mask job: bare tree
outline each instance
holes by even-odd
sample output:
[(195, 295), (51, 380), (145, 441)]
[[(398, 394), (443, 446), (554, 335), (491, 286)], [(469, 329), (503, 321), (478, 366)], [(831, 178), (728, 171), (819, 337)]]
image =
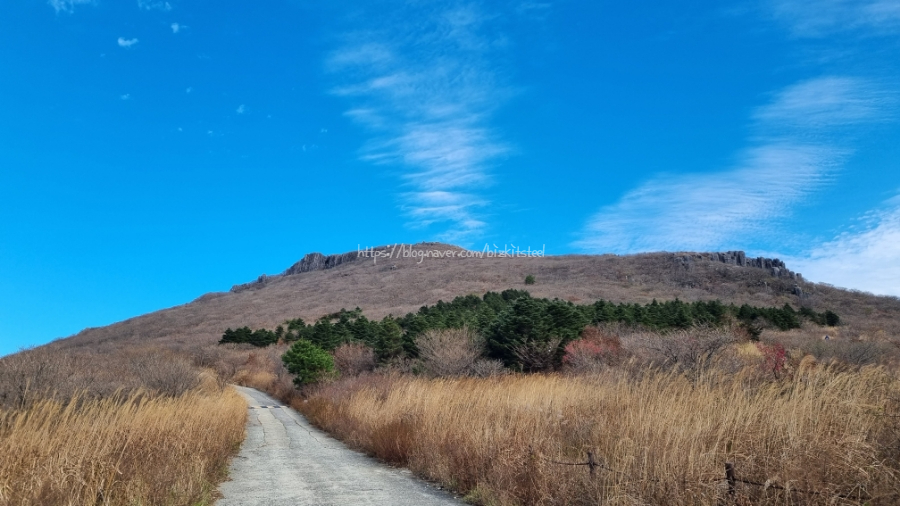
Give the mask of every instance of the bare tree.
[(483, 339), (467, 327), (456, 329), (430, 330), (415, 340), (420, 357), (427, 372), (435, 376), (456, 376), (469, 374), (472, 367), (481, 356), (484, 348)]
[(636, 354), (649, 353), (650, 359), (686, 371), (697, 372), (723, 349), (730, 344), (736, 341), (734, 334), (728, 329), (703, 327), (699, 327), (686, 330), (680, 330), (663, 333), (649, 332), (639, 332), (626, 337), (625, 340)]
[(344, 343), (335, 349), (333, 353), (336, 368), (342, 376), (356, 376), (365, 372), (372, 371), (375, 367), (375, 357), (373, 349), (361, 343)]
[(169, 396), (178, 396), (197, 386), (199, 382), (198, 372), (186, 358), (173, 353), (153, 350), (135, 354), (131, 356), (130, 367), (133, 373), (144, 387)]
[(505, 367), (502, 361), (498, 360), (482, 359), (477, 359), (468, 370), (468, 374), (472, 376), (481, 378), (497, 376), (505, 374), (509, 372)]
[(514, 346), (512, 351), (526, 372), (536, 372), (552, 370), (555, 366), (561, 342), (561, 338), (553, 338), (545, 342), (531, 341)]

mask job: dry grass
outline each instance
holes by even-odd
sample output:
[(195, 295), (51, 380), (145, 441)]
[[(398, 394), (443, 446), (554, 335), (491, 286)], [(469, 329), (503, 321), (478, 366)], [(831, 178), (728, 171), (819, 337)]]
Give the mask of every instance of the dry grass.
[[(751, 373), (732, 375), (713, 370), (692, 381), (686, 376), (660, 372), (626, 373), (625, 368), (595, 376), (520, 375), (489, 378), (430, 379), (395, 376), (367, 376), (323, 386), (303, 402), (294, 402), (313, 422), (352, 444), (388, 461), (407, 466), (419, 474), (446, 484), (476, 503), (495, 505), (615, 504), (716, 504), (725, 500), (724, 463), (733, 461), (739, 478), (774, 485), (768, 488), (739, 484), (732, 504), (883, 504), (896, 504), (900, 496), (896, 449), (899, 433), (891, 407), (899, 382), (881, 368), (866, 368), (847, 373), (823, 367), (811, 369), (794, 381), (768, 382)], [(592, 478), (584, 466), (568, 466), (552, 462), (583, 462), (587, 451), (593, 451), (603, 466)], [(778, 487), (806, 490), (813, 493), (786, 492)]]
[(132, 347), (105, 354), (91, 349), (63, 350), (40, 347), (0, 358), (0, 409), (25, 408), (36, 402), (49, 398), (64, 402), (77, 395), (83, 398), (104, 398), (118, 393), (142, 390), (152, 395), (178, 396), (198, 386), (200, 369), (192, 365), (186, 357), (168, 350), (148, 347)]
[(219, 389), (214, 382), (207, 382), (205, 387), (175, 397), (153, 396), (140, 392), (97, 399), (75, 398), (66, 403), (51, 399), (35, 402), (27, 409), (0, 412), (0, 505), (181, 505), (210, 503), (214, 484), (224, 476), (226, 461), (242, 440), (246, 415), (246, 403), (231, 389)]
[(235, 370), (230, 382), (264, 391), (277, 398), (285, 399), (290, 397), (296, 393), (293, 381), (293, 375), (289, 374), (280, 358), (288, 349), (288, 345), (276, 345), (261, 349), (257, 348), (249, 351), (230, 350), (228, 360), (236, 361)]
[[(246, 404), (212, 369), (203, 369), (197, 361), (170, 350), (136, 345), (102, 353), (88, 348), (62, 350), (43, 347), (0, 358), (0, 483), (0, 505), (193, 505), (210, 503), (215, 484), (224, 477), (226, 461), (242, 440), (246, 415)], [(214, 363), (224, 362), (224, 353), (217, 353)]]

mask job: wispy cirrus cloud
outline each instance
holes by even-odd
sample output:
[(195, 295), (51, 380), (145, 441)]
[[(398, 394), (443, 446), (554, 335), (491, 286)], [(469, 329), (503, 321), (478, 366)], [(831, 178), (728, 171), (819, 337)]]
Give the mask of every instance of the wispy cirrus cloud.
[(126, 39), (120, 36), (117, 41), (118, 46), (125, 48), (129, 48), (133, 46), (140, 41), (136, 38)]
[[(95, 4), (97, 0), (48, 0), (48, 4), (54, 8), (57, 13), (64, 12), (70, 13), (74, 12), (75, 6), (82, 5), (88, 5)], [(168, 1), (145, 0), (137, 0), (138, 7), (143, 10), (153, 10), (168, 11), (172, 10), (172, 6)], [(177, 24), (172, 24), (173, 32), (177, 33), (178, 29), (176, 28)]]
[(839, 286), (861, 289), (878, 294), (900, 296), (900, 231), (900, 194), (885, 203), (882, 209), (869, 213), (863, 221), (862, 230), (845, 232), (836, 238), (817, 247), (804, 255), (787, 259), (792, 267), (798, 269), (807, 279), (826, 282)]
[(772, 0), (769, 5), (775, 17), (788, 25), (792, 33), (798, 37), (822, 37), (833, 33), (864, 29), (871, 33), (890, 33), (900, 31), (900, 4), (895, 0)]
[(718, 172), (658, 176), (627, 193), (616, 203), (603, 208), (588, 221), (575, 245), (587, 251), (633, 252), (651, 250), (704, 250), (735, 246), (736, 241), (746, 244), (766, 233), (813, 193), (827, 183), (852, 153), (852, 148), (837, 140), (836, 135), (848, 127), (877, 120), (886, 99), (876, 84), (861, 79), (833, 76), (798, 82), (778, 92), (770, 103), (760, 108), (753, 114), (755, 137), (730, 169)]
[(402, 171), (401, 206), (411, 225), (418, 227), (441, 227), (443, 239), (460, 239), (483, 228), (485, 224), (478, 210), (487, 204), (486, 198), (477, 195), (477, 188), (488, 183), (490, 166), (510, 150), (491, 123), (492, 113), (508, 93), (498, 76), (498, 57), (502, 50), (502, 36), (487, 28), (494, 18), (477, 4), (445, 1), (423, 4), (402, 4), (391, 10), (392, 18), (382, 23), (373, 19), (369, 26), (384, 26), (388, 28), (352, 31), (344, 35), (345, 43), (328, 56), (326, 69), (338, 81), (330, 92), (347, 100), (350, 106), (344, 114), (371, 132), (371, 137), (362, 149), (361, 158), (372, 163), (398, 168)]
[(138, 0), (138, 5), (140, 9), (145, 10), (156, 10), (163, 11), (167, 12), (172, 10), (172, 5), (168, 1), (146, 0)]
[(70, 13), (74, 12), (74, 8), (78, 5), (82, 5), (93, 4), (95, 0), (49, 0), (47, 3), (55, 9), (56, 13), (65, 12)]
[(786, 215), (791, 208), (821, 186), (847, 153), (827, 147), (786, 143), (768, 145), (752, 148), (743, 153), (737, 167), (721, 173), (660, 176), (627, 193), (616, 203), (602, 209), (588, 223), (577, 246), (587, 250), (599, 252), (632, 252), (662, 250), (709, 250), (726, 245), (736, 237), (762, 233), (776, 220)]
[(894, 100), (879, 83), (846, 76), (828, 76), (800, 82), (779, 92), (771, 103), (758, 109), (752, 117), (758, 122), (759, 127), (768, 130), (779, 129), (783, 131), (819, 132), (837, 128), (874, 122), (885, 118), (885, 114)]

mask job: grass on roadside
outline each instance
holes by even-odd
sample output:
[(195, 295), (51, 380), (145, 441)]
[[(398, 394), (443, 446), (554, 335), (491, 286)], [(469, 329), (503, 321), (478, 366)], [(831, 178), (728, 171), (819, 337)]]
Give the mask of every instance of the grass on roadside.
[(190, 505), (211, 503), (215, 484), (223, 478), (228, 458), (235, 452), (243, 438), (247, 405), (232, 388), (222, 389), (208, 383), (204, 386), (175, 397), (155, 395), (140, 391), (98, 399), (76, 397), (65, 403), (49, 398), (19, 410), (0, 411), (0, 505)]
[[(895, 504), (900, 498), (900, 470), (897, 463), (898, 430), (891, 400), (897, 398), (898, 381), (879, 367), (844, 372), (822, 368), (788, 381), (758, 381), (745, 374), (731, 375), (714, 371), (694, 380), (673, 373), (647, 372), (634, 376), (618, 370), (595, 376), (513, 375), (490, 378), (433, 379), (395, 376), (363, 376), (322, 386), (294, 404), (314, 422), (351, 445), (447, 485), (476, 503), (494, 505), (619, 504), (714, 504), (727, 498), (723, 464), (733, 462), (739, 479), (770, 484), (766, 487), (738, 483), (734, 500), (742, 504)], [(593, 451), (602, 467), (592, 477), (585, 466), (563, 466), (555, 462), (585, 462), (586, 451)]]

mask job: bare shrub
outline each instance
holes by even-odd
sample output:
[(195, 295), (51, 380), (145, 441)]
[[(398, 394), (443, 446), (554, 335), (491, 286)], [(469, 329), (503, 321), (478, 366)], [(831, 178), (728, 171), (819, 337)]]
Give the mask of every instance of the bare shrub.
[(381, 371), (391, 374), (418, 374), (423, 372), (422, 368), (421, 361), (416, 361), (406, 357), (392, 357), (378, 369)]
[(534, 372), (549, 371), (555, 368), (561, 342), (561, 338), (552, 338), (546, 342), (532, 341), (520, 344), (513, 347), (513, 352), (525, 372)]
[(729, 345), (736, 342), (736, 337), (729, 329), (702, 327), (698, 327), (688, 330), (679, 330), (662, 333), (646, 331), (633, 333), (622, 338), (623, 343), (628, 350), (637, 356), (643, 356), (651, 361), (674, 367), (682, 371), (698, 371), (719, 353)]
[(66, 356), (56, 355), (41, 349), (29, 349), (0, 359), (0, 408), (22, 408), (34, 400), (48, 396), (54, 389), (54, 382), (59, 380), (58, 375), (71, 372)]
[(888, 346), (883, 343), (864, 341), (836, 340), (822, 341), (812, 341), (809, 346), (811, 354), (817, 359), (823, 361), (833, 359), (854, 366), (861, 366), (876, 363), (890, 351)]
[(226, 345), (221, 348), (221, 355), (217, 361), (213, 364), (213, 368), (218, 375), (225, 381), (232, 381), (239, 369), (246, 363), (248, 352), (234, 349), (229, 349)]
[(374, 351), (369, 347), (361, 343), (346, 343), (337, 347), (333, 353), (335, 365), (339, 373), (343, 376), (356, 376), (360, 374), (374, 370), (376, 364), (375, 361)]
[(199, 382), (198, 372), (186, 358), (169, 353), (155, 351), (131, 355), (131, 370), (143, 387), (169, 396), (178, 396), (196, 387)]
[(226, 351), (221, 347), (217, 345), (203, 345), (194, 350), (190, 355), (193, 365), (200, 368), (215, 368), (216, 364), (221, 361), (223, 356)]
[(505, 367), (502, 361), (498, 360), (482, 359), (477, 359), (467, 371), (470, 376), (481, 378), (491, 377), (506, 374), (509, 372)]
[(434, 376), (458, 376), (467, 374), (474, 364), (481, 357), (484, 347), (482, 339), (473, 331), (466, 327), (458, 329), (452, 329), (430, 330), (415, 340), (425, 371)]
[(89, 350), (52, 350), (46, 347), (26, 350), (0, 359), (0, 408), (25, 408), (37, 401), (52, 398), (62, 401), (73, 397), (76, 393), (86, 397), (103, 397), (112, 395), (121, 390), (132, 390), (141, 386), (131, 372), (127, 362), (119, 355), (103, 357)]

